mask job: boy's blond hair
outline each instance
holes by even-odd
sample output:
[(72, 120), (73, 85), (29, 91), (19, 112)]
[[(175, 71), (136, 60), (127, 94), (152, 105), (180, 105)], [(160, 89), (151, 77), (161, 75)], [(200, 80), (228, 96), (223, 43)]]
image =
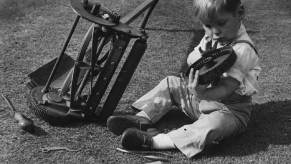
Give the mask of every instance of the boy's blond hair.
[(193, 0), (194, 13), (196, 17), (201, 18), (214, 18), (217, 13), (220, 12), (226, 12), (230, 13), (235, 14), (237, 10), (241, 6), (241, 0)]

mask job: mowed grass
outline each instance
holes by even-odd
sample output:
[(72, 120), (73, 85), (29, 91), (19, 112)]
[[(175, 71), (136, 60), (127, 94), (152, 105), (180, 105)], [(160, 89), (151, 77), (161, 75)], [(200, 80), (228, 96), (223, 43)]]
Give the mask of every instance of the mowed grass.
[[(120, 137), (112, 134), (102, 125), (93, 123), (69, 127), (55, 127), (35, 117), (27, 107), (25, 95), (27, 91), (25, 85), (28, 81), (27, 75), (50, 60), (58, 55), (67, 36), (76, 14), (71, 10), (69, 0), (0, 0), (0, 59), (1, 79), (0, 83), (1, 93), (8, 95), (15, 104), (16, 108), (31, 118), (39, 128), (36, 135), (21, 132), (14, 121), (8, 114), (8, 108), (4, 101), (0, 100), (0, 163), (140, 163), (151, 162), (138, 155), (126, 154), (116, 151), (116, 147), (120, 147)], [(227, 139), (217, 145), (209, 146), (203, 153), (192, 159), (188, 159), (178, 151), (165, 151), (174, 156), (170, 163), (288, 163), (291, 158), (291, 58), (291, 33), (290, 29), (291, 21), (291, 2), (287, 0), (274, 1), (270, 0), (245, 0), (247, 12), (245, 23), (250, 35), (257, 44), (261, 55), (263, 71), (260, 78), (261, 93), (254, 97), (253, 113), (249, 127), (245, 133), (237, 137)], [(161, 79), (170, 74), (174, 74), (178, 71), (182, 61), (203, 35), (203, 32), (197, 20), (191, 17), (191, 0), (160, 0), (153, 13), (147, 26), (148, 40), (148, 48), (141, 61), (116, 110), (116, 114), (135, 113), (126, 109), (132, 102), (155, 86)], [(106, 7), (118, 10), (123, 15), (144, 1), (142, 0), (100, 0)], [(68, 50), (74, 54), (78, 51), (82, 38), (90, 24), (83, 20), (73, 37)], [(40, 148), (48, 146), (66, 146), (70, 148), (82, 148), (81, 151), (75, 152), (58, 151), (46, 153), (40, 152)], [(186, 118), (178, 113), (170, 113), (165, 119), (161, 120), (161, 125), (167, 123), (181, 125)]]

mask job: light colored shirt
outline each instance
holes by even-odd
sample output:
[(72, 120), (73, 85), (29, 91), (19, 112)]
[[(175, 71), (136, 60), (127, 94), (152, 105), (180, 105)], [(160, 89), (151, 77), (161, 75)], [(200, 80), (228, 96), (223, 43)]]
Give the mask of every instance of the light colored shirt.
[[(226, 77), (229, 76), (239, 81), (240, 82), (240, 86), (239, 87), (235, 92), (241, 95), (246, 95), (250, 96), (258, 92), (259, 89), (258, 84), (258, 78), (261, 71), (261, 67), (259, 65), (259, 59), (258, 55), (254, 49), (253, 47), (246, 43), (238, 43), (234, 45), (233, 44), (233, 49), (237, 56), (236, 62), (234, 64), (228, 71), (222, 75)], [(200, 42), (189, 55), (187, 59), (187, 63), (189, 66), (191, 65), (199, 59), (200, 59), (202, 55), (199, 50), (200, 46), (204, 51), (206, 47), (206, 43), (212, 39), (210, 37), (205, 35)], [(252, 40), (249, 37), (243, 24), (242, 24), (238, 32), (237, 38), (234, 40), (244, 40), (248, 41), (253, 44)], [(224, 46), (223, 43), (218, 43), (217, 49), (223, 46)]]

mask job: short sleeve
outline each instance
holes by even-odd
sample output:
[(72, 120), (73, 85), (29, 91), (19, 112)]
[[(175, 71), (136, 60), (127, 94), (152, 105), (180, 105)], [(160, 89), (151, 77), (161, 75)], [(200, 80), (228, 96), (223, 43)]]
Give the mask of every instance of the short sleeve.
[(259, 65), (259, 60), (258, 56), (253, 48), (249, 45), (245, 43), (239, 43), (232, 47), (237, 55), (237, 59), (233, 66), (223, 75), (232, 77), (240, 82), (240, 87), (236, 92), (242, 95), (252, 95), (258, 92), (258, 79), (261, 69)]

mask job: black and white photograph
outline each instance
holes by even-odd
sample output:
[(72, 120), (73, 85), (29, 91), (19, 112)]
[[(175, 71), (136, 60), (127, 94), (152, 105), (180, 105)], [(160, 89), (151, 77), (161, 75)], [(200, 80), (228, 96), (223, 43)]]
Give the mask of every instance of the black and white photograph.
[(72, 164), (164, 164), (168, 163), (179, 164), (195, 163), (200, 164), (288, 164), (291, 159), (291, 1), (285, 0), (0, 0), (0, 163), (15, 164), (53, 164), (57, 163)]

